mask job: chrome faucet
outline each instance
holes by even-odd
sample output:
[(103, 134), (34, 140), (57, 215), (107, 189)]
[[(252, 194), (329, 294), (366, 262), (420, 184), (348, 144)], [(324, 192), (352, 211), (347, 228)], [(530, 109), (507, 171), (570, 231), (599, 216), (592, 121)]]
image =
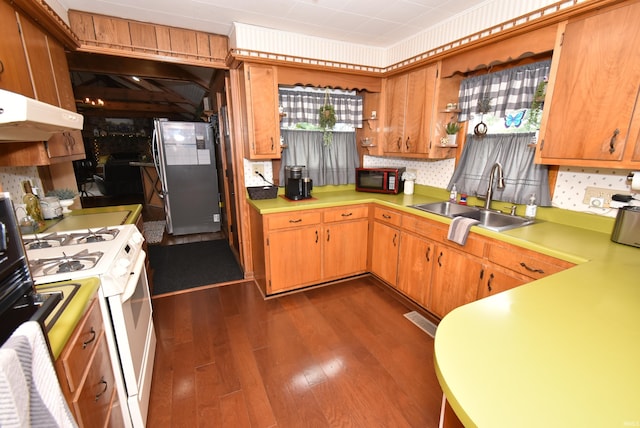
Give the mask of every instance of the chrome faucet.
[(503, 170), (502, 165), (497, 161), (492, 167), (490, 172), (489, 179), (489, 183), (486, 195), (486, 198), (484, 208), (489, 210), (493, 195), (493, 191), (494, 177), (496, 170), (498, 173), (498, 181), (497, 188), (502, 189), (505, 187), (503, 175)]

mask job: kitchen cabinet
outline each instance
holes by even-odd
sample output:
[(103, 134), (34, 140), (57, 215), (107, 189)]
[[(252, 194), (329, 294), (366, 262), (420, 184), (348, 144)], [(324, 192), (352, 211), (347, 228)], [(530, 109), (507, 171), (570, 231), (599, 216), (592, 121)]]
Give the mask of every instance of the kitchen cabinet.
[(437, 65), (429, 65), (407, 73), (391, 77), (386, 81), (384, 98), (385, 104), (384, 149), (385, 155), (424, 155), (428, 153), (432, 123), (436, 79), (437, 73)]
[(356, 205), (337, 208), (330, 208), (323, 210), (304, 210), (263, 216), (262, 230), (255, 232), (264, 236), (265, 272), (264, 285), (266, 294), (273, 294), (306, 286), (363, 273), (367, 270), (368, 205)]
[(399, 255), (401, 214), (397, 211), (379, 207), (375, 207), (373, 215), (374, 220), (372, 229), (371, 244), (370, 271), (381, 279), (394, 287), (397, 287), (397, 278)]
[[(5, 80), (4, 71), (0, 72), (1, 87), (71, 111), (76, 111), (74, 98), (66, 57), (63, 46), (27, 17), (21, 15), (3, 2), (0, 9), (0, 18), (6, 25), (0, 31), (6, 33), (0, 41), (0, 60), (8, 72)], [(81, 132), (76, 130), (55, 134), (48, 141), (36, 142), (0, 143), (0, 166), (21, 166), (48, 165), (86, 158)], [(6, 55), (12, 61), (7, 66), (2, 58)]]
[(278, 94), (277, 68), (273, 66), (254, 64), (244, 64), (244, 79), (241, 83), (245, 96), (246, 106), (245, 153), (251, 159), (271, 159), (280, 158), (280, 124)]
[(364, 205), (325, 209), (323, 213), (323, 270), (322, 280), (336, 279), (363, 273), (367, 271), (367, 247), (369, 224), (368, 216), (369, 208)]
[(403, 231), (401, 234), (399, 251), (397, 288), (404, 294), (425, 308), (429, 306), (430, 296), (432, 269), (436, 245), (434, 241), (409, 233)]
[(107, 347), (100, 306), (96, 298), (94, 298), (59, 357), (54, 364), (63, 393), (76, 420), (80, 427), (87, 427), (110, 426), (115, 427), (124, 426), (122, 415), (118, 410), (120, 406), (115, 387), (115, 380)]
[(22, 42), (18, 24), (18, 18), (15, 11), (8, 2), (2, 1), (0, 4), (0, 89), (18, 93), (30, 97), (35, 97), (29, 76), (29, 71), (26, 57), (22, 46)]
[(637, 24), (640, 20), (640, 1), (628, 1), (609, 8), (594, 12), (584, 17), (569, 20), (556, 45), (541, 127), (536, 162), (547, 164), (620, 168), (637, 167), (640, 156), (640, 100), (640, 58), (637, 53), (640, 42), (640, 31)]

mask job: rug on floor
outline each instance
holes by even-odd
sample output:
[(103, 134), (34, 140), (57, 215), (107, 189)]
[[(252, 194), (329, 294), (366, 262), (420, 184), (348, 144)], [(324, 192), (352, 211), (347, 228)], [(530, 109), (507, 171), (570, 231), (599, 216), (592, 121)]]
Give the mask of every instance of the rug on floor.
[(149, 246), (149, 260), (153, 273), (153, 295), (157, 295), (203, 286), (244, 279), (244, 275), (225, 239), (214, 240), (166, 246), (162, 245)]
[(166, 221), (150, 221), (143, 223), (144, 233), (144, 237), (148, 244), (156, 244), (161, 242), (162, 240), (166, 224)]
[(430, 336), (435, 338), (436, 329), (437, 331), (437, 326), (416, 311), (412, 311), (405, 314), (404, 315), (406, 318), (417, 326)]

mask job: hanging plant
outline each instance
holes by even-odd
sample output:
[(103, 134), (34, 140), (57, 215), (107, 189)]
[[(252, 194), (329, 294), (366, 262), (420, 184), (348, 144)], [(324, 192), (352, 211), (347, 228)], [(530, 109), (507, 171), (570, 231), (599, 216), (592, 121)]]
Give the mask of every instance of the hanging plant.
[(323, 141), (325, 145), (330, 145), (332, 141), (332, 130), (336, 123), (335, 109), (330, 103), (328, 90), (325, 94), (324, 105), (319, 108), (319, 121), (320, 127), (324, 130), (323, 135)]
[(541, 81), (539, 82), (536, 88), (532, 102), (530, 106), (528, 119), (527, 121), (527, 125), (529, 129), (534, 131), (539, 129), (540, 125), (541, 116), (545, 98), (548, 80), (546, 77)]
[(479, 99), (478, 100), (477, 106), (475, 111), (481, 115), (480, 121), (474, 128), (474, 133), (476, 136), (483, 137), (487, 132), (488, 128), (486, 124), (483, 120), (483, 115), (491, 110), (491, 106), (492, 98), (488, 97), (484, 97)]

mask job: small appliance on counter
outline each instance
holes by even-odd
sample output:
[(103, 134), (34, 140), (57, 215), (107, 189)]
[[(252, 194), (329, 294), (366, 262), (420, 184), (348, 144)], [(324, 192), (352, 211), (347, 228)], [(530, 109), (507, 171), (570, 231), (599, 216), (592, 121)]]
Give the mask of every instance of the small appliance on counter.
[(312, 180), (305, 173), (305, 166), (285, 166), (285, 197), (291, 200), (299, 200), (311, 198), (311, 192), (313, 185)]
[(405, 167), (375, 167), (371, 168), (356, 168), (356, 191), (365, 192), (383, 193), (388, 194), (400, 194), (404, 189), (404, 182), (401, 178), (406, 169)]
[(618, 209), (616, 219), (612, 233), (611, 240), (615, 242), (636, 247), (640, 247), (640, 206), (626, 206)]

